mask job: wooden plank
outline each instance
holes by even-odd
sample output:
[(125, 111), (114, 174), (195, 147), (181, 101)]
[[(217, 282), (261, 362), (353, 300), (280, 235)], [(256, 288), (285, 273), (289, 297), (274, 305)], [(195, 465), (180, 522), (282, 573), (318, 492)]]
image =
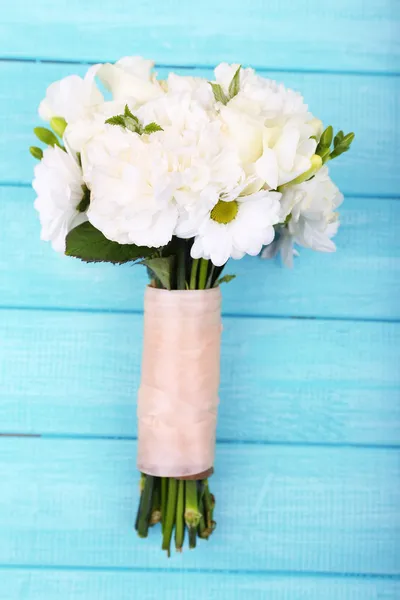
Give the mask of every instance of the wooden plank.
[[(342, 227), (337, 238), (338, 251), (334, 254), (315, 253), (303, 249), (292, 270), (282, 267), (279, 260), (272, 262), (249, 257), (240, 261), (231, 261), (226, 272), (237, 274), (237, 279), (224, 287), (224, 312), (232, 314), (306, 316), (391, 319), (400, 319), (400, 276), (400, 238), (398, 234), (398, 224), (400, 220), (400, 202), (395, 200), (347, 198), (341, 210)], [(89, 265), (55, 253), (49, 244), (39, 240), (40, 228), (37, 214), (33, 208), (34, 191), (21, 188), (0, 187), (0, 219), (6, 226), (0, 239), (0, 306), (70, 308), (136, 311), (142, 309), (143, 291), (147, 281), (146, 271), (140, 266)]]
[(310, 448), (295, 448), (222, 444), (217, 447), (216, 474), (211, 481), (217, 499), (216, 519), (218, 524), (215, 538), (182, 556), (174, 554), (169, 562), (160, 550), (160, 530), (153, 531), (147, 540), (139, 540), (133, 530), (137, 499), (137, 479), (134, 466), (136, 442), (110, 440), (92, 441), (73, 440), (3, 439), (0, 443), (0, 479), (3, 484), (0, 499), (0, 564), (28, 565), (143, 568), (194, 569), (249, 571), (311, 571), (316, 573), (369, 574), (399, 575), (400, 571), (400, 454), (398, 450)]
[[(369, 444), (390, 445), (400, 443), (399, 371), (400, 353), (400, 324), (261, 319), (225, 318), (224, 323), (220, 393), (221, 397), (218, 433), (219, 439), (287, 443)], [(142, 339), (142, 315), (101, 314), (0, 310), (0, 433), (73, 434), (134, 437), (136, 433), (135, 399), (139, 383)]]
[[(351, 194), (363, 194), (369, 196), (398, 195), (400, 187), (400, 172), (397, 166), (400, 159), (398, 140), (400, 136), (400, 121), (398, 117), (397, 100), (400, 89), (400, 79), (394, 76), (374, 77), (366, 75), (355, 76), (351, 75), (313, 74), (276, 72), (271, 75), (303, 93), (313, 112), (328, 123), (356, 133), (356, 139), (350, 153), (332, 163), (332, 174), (344, 193)], [(26, 183), (31, 182), (34, 159), (28, 154), (28, 147), (34, 143), (33, 129), (38, 123), (36, 109), (45, 92), (46, 88), (52, 81), (74, 72), (83, 73), (86, 68), (81, 65), (41, 64), (2, 62), (0, 66), (0, 78), (8, 83), (0, 97), (0, 112), (3, 116), (0, 126), (0, 153), (3, 158), (0, 164), (0, 182), (9, 181)], [(177, 72), (211, 77), (211, 70), (186, 70), (178, 67)], [(160, 75), (165, 76), (167, 70), (159, 69)]]
[(2, 570), (1, 577), (0, 600), (54, 600), (109, 600), (114, 597), (120, 600), (132, 600), (133, 593), (143, 600), (153, 600), (159, 596), (162, 589), (162, 600), (176, 600), (176, 598), (189, 598), (195, 595), (194, 590), (202, 589), (207, 596), (207, 600), (245, 600), (250, 597), (254, 600), (322, 600), (376, 600), (380, 598), (387, 600), (398, 600), (400, 593), (400, 582), (395, 581), (364, 578), (344, 579), (332, 577), (321, 578), (309, 576), (252, 574), (228, 573), (218, 574), (207, 572), (174, 572), (151, 570), (145, 572), (133, 570), (132, 572), (118, 571), (105, 571), (45, 570), (16, 569), (18, 570)]
[(55, 4), (49, 0), (42, 0), (28, 5), (24, 0), (17, 0), (4, 7), (0, 32), (1, 56), (102, 61), (118, 59), (129, 51), (150, 56), (163, 64), (213, 64), (225, 60), (266, 67), (283, 68), (387, 72), (399, 69), (400, 46), (398, 36), (400, 17), (400, 5), (392, 0), (326, 0), (320, 11), (311, 0), (296, 2), (289, 0), (254, 0), (245, 7), (237, 0), (205, 0), (195, 5), (174, 0), (154, 2), (121, 0), (117, 4), (88, 0), (84, 3), (64, 0)]

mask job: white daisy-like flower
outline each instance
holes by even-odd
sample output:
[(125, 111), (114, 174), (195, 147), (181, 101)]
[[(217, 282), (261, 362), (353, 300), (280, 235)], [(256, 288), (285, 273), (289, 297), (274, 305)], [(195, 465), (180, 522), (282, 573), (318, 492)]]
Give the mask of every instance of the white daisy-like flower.
[(313, 178), (303, 183), (289, 187), (282, 195), (281, 203), (280, 222), (287, 222), (279, 231), (279, 237), (272, 247), (263, 252), (263, 257), (269, 257), (279, 251), (285, 264), (293, 267), (293, 257), (298, 253), (294, 249), (294, 244), (322, 252), (334, 252), (336, 247), (332, 239), (339, 227), (339, 218), (336, 210), (343, 201), (343, 196), (329, 177), (328, 168), (324, 165)]
[(280, 193), (263, 190), (246, 196), (239, 196), (234, 200), (225, 200), (221, 198), (209, 213), (205, 215), (199, 225), (191, 251), (191, 257), (210, 259), (215, 266), (223, 266), (229, 258), (240, 259), (246, 254), (255, 256), (259, 254), (263, 246), (269, 244), (273, 241), (275, 233), (274, 226), (279, 221), (280, 199)]
[(33, 181), (33, 187), (37, 195), (34, 205), (39, 214), (42, 228), (41, 233), (41, 240), (51, 241), (54, 251), (65, 252), (65, 239), (70, 230), (87, 220), (86, 214), (82, 212), (83, 188), (82, 170), (72, 156), (57, 146), (47, 148), (44, 152), (42, 160), (35, 168), (35, 177)]
[(97, 76), (112, 94), (114, 100), (119, 101), (128, 102), (135, 105), (140, 105), (163, 94), (163, 89), (152, 70), (154, 66), (154, 62), (137, 56), (125, 57), (117, 61), (114, 65), (109, 63), (103, 64), (97, 72)]
[(104, 98), (102, 94), (96, 86), (95, 78), (99, 65), (93, 65), (87, 72), (84, 78), (76, 75), (68, 76), (61, 80), (52, 83), (47, 89), (46, 96), (39, 106), (39, 115), (43, 120), (48, 121), (53, 117), (63, 117), (67, 123), (72, 123), (87, 116), (104, 102)]
[(86, 146), (82, 161), (85, 179), (91, 191), (91, 199), (88, 215), (89, 221), (109, 239), (124, 244), (132, 243), (143, 246), (158, 247), (165, 245), (170, 241), (177, 221), (178, 211), (173, 196), (170, 176), (167, 159), (160, 144), (150, 143), (151, 136), (143, 136), (109, 125), (105, 131), (91, 140)]

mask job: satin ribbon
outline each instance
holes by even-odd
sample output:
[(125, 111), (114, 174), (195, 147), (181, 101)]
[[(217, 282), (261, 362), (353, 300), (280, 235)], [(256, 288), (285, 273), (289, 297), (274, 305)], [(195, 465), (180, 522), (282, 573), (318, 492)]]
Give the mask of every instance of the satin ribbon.
[(221, 294), (219, 289), (184, 291), (171, 291), (148, 287), (145, 292), (144, 339), (141, 384), (138, 396), (138, 469), (144, 473), (156, 476), (189, 478), (210, 470), (214, 462), (220, 364), (221, 310)]

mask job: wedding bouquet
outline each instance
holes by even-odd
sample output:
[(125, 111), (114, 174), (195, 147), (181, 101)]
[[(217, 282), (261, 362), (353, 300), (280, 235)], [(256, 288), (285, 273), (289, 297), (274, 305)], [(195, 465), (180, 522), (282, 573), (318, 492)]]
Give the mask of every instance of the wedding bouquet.
[(239, 65), (220, 64), (215, 70), (215, 81), (169, 73), (167, 80), (157, 80), (152, 61), (128, 56), (115, 64), (92, 65), (83, 78), (72, 75), (50, 85), (38, 113), (51, 127), (38, 127), (33, 131), (46, 148), (30, 147), (31, 154), (39, 160), (33, 181), (43, 240), (50, 241), (55, 250), (88, 262), (135, 263), (146, 266), (151, 280), (145, 293), (144, 344), (141, 384), (138, 397), (138, 467), (141, 472), (140, 499), (135, 528), (145, 538), (151, 525), (162, 522), (162, 546), (169, 554), (174, 531), (176, 550), (181, 551), (186, 531), (191, 549), (198, 537), (207, 539), (214, 530), (214, 499), (207, 480), (213, 471), (218, 394), (221, 323), (219, 286), (235, 276), (222, 273), (228, 261), (245, 255), (271, 257), (279, 252), (287, 265), (292, 267), (297, 245), (325, 252), (335, 251), (334, 237), (339, 225), (337, 209), (344, 198), (330, 178), (327, 163), (349, 149), (355, 134), (326, 128), (309, 111), (300, 94)]

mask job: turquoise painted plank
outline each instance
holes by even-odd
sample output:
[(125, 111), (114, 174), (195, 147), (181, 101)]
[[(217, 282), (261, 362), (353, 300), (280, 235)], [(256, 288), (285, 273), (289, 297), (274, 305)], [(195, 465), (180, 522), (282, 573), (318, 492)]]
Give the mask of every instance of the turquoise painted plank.
[(286, 576), (258, 574), (246, 575), (226, 572), (219, 574), (197, 572), (139, 571), (125, 572), (41, 570), (18, 569), (1, 571), (0, 600), (99, 600), (132, 600), (134, 595), (142, 600), (153, 600), (158, 597), (164, 600), (194, 600), (199, 598), (199, 590), (203, 590), (203, 598), (213, 600), (257, 600), (398, 600), (400, 593), (400, 582), (365, 578), (344, 579), (332, 577), (321, 578), (309, 576)]
[(254, 0), (247, 6), (237, 0), (206, 0), (195, 4), (175, 0), (137, 1), (121, 0), (116, 4), (94, 0), (60, 0), (56, 4), (50, 0), (38, 0), (31, 4), (23, 0), (17, 0), (4, 7), (0, 32), (0, 56), (87, 60), (114, 60), (130, 52), (149, 56), (164, 64), (213, 64), (225, 60), (272, 68), (376, 71), (383, 72), (399, 70), (400, 46), (398, 35), (400, 20), (400, 5), (394, 0), (328, 0), (319, 8), (310, 0)]
[[(400, 445), (400, 371), (400, 324), (261, 319), (225, 318), (223, 335), (218, 439), (255, 442)], [(72, 434), (132, 437), (136, 435), (136, 394), (139, 383), (142, 339), (142, 315), (98, 314), (9, 310), (0, 312), (0, 433)]]
[(30, 565), (143, 568), (231, 570), (245, 573), (249, 571), (272, 572), (281, 571), (344, 574), (400, 574), (400, 451), (389, 449), (366, 449), (298, 448), (221, 444), (217, 446), (216, 471), (211, 483), (217, 499), (216, 518), (218, 525), (214, 539), (201, 543), (196, 551), (173, 556), (169, 561), (160, 550), (160, 529), (152, 530), (148, 540), (139, 540), (133, 529), (137, 499), (137, 478), (135, 467), (136, 442), (109, 440), (96, 441), (21, 439), (2, 438), (0, 442), (0, 479), (3, 483), (0, 498), (0, 564)]
[[(398, 234), (398, 224), (400, 220), (400, 201), (383, 199), (347, 198), (341, 211), (342, 227), (337, 237), (338, 251), (334, 254), (321, 254), (301, 249), (301, 255), (293, 270), (285, 269), (279, 261), (266, 261), (256, 258), (247, 258), (240, 261), (231, 261), (226, 272), (237, 273), (237, 279), (223, 287), (224, 312), (237, 314), (396, 319), (400, 319), (400, 276), (400, 238)], [(0, 220), (7, 225), (0, 237), (0, 306), (69, 308), (119, 310), (141, 310), (144, 287), (147, 283), (147, 274), (141, 266), (90, 265), (55, 253), (49, 244), (40, 241), (40, 227), (37, 213), (33, 210), (34, 191), (27, 189), (0, 187)]]
[[(397, 167), (400, 159), (399, 141), (400, 137), (400, 121), (398, 117), (398, 99), (400, 91), (400, 78), (391, 76), (382, 77), (323, 74), (314, 74), (275, 72), (272, 77), (302, 92), (313, 112), (328, 123), (346, 130), (356, 132), (356, 139), (349, 154), (332, 163), (332, 175), (344, 193), (372, 196), (398, 195), (400, 187), (400, 172)], [(28, 148), (34, 141), (32, 130), (38, 123), (36, 109), (45, 92), (46, 88), (52, 81), (74, 72), (83, 73), (86, 68), (81, 65), (41, 64), (2, 62), (0, 66), (0, 80), (7, 82), (0, 96), (0, 152), (2, 159), (0, 166), (0, 181), (30, 182), (35, 161), (28, 153)], [(181, 68), (179, 72), (211, 77), (211, 70), (185, 70)], [(167, 71), (159, 68), (160, 75), (164, 77)]]

